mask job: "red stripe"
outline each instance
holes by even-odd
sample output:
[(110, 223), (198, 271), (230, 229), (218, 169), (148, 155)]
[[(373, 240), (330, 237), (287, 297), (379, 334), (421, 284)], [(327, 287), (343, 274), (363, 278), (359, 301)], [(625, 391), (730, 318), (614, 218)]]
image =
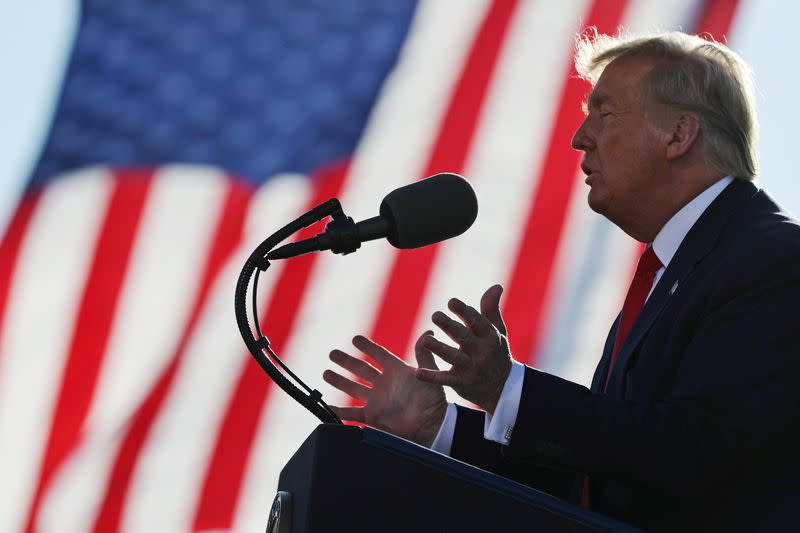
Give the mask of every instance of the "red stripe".
[[(509, 24), (517, 5), (516, 1), (495, 0), (492, 4), (480, 26), (454, 90), (424, 173), (425, 176), (444, 171), (462, 172), (474, 135), (477, 123), (500, 50)], [(439, 246), (429, 246), (423, 248), (398, 252), (395, 257), (370, 336), (396, 354), (405, 355), (410, 344), (412, 332), (438, 251)]]
[[(38, 206), (41, 196), (41, 189), (35, 192), (26, 194), (18, 205), (7, 227), (6, 232), (0, 244), (0, 333), (2, 333), (5, 323), (5, 314), (8, 303), (9, 291), (13, 282), (20, 248), (33, 214)], [(0, 351), (0, 371), (2, 367), (3, 355)], [(0, 338), (0, 346), (2, 346), (2, 338)]]
[(29, 533), (33, 531), (42, 496), (54, 473), (77, 442), (94, 393), (119, 295), (128, 266), (129, 255), (139, 224), (142, 212), (152, 179), (151, 170), (132, 170), (124, 173), (113, 181), (113, 189), (89, 271), (67, 356), (66, 362), (36, 489), (28, 514), (25, 531)]
[[(195, 513), (192, 530), (229, 529), (232, 524), (246, 468), (264, 406), (274, 388), (271, 382), (252, 358), (248, 355), (242, 357), (242, 370), (220, 426)], [(281, 272), (267, 309), (261, 318), (264, 331), (279, 356), (294, 327), (297, 312), (306, 292), (308, 280), (316, 262), (318, 254), (308, 254), (289, 261)], [(315, 188), (307, 209), (339, 194), (348, 170), (348, 163), (340, 163), (319, 174), (315, 181)], [(311, 237), (322, 229), (318, 224), (302, 230), (298, 235), (300, 239)]]
[[(521, 245), (516, 258), (506, 293), (503, 314), (509, 333), (513, 353), (521, 362), (532, 362), (540, 340), (546, 302), (552, 279), (554, 265), (566, 218), (568, 203), (572, 195), (581, 155), (570, 147), (570, 139), (583, 118), (580, 102), (588, 88), (585, 81), (578, 79), (572, 65), (566, 74), (553, 129), (551, 133), (543, 165), (539, 172), (538, 185), (535, 189), (520, 241)], [(600, 33), (615, 34), (627, 4), (627, 0), (594, 0), (586, 20), (586, 26), (596, 26)]]
[(183, 363), (187, 344), (194, 330), (213, 282), (236, 246), (241, 241), (245, 216), (253, 190), (242, 182), (230, 180), (206, 261), (195, 300), (173, 357), (133, 417), (123, 438), (109, 476), (109, 481), (92, 530), (96, 533), (111, 533), (119, 530), (123, 507), (129, 490), (132, 473), (158, 414), (180, 368)]
[(708, 34), (716, 40), (724, 43), (733, 21), (739, 2), (738, 0), (706, 0), (703, 7), (703, 11), (698, 18), (695, 31), (699, 34), (704, 35)]

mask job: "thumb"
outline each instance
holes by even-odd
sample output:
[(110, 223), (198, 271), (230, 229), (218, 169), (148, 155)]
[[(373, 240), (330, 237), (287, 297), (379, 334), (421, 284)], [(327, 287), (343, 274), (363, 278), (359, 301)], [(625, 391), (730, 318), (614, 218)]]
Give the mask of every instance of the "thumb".
[(438, 367), (434, 359), (433, 353), (428, 349), (424, 347), (424, 339), (428, 336), (433, 336), (433, 331), (428, 330), (419, 337), (415, 344), (415, 355), (419, 368), (433, 369), (438, 370)]
[(481, 314), (491, 322), (499, 331), (503, 335), (507, 334), (506, 328), (500, 310), (499, 304), (503, 289), (502, 285), (496, 284), (489, 288), (483, 295), (480, 302)]

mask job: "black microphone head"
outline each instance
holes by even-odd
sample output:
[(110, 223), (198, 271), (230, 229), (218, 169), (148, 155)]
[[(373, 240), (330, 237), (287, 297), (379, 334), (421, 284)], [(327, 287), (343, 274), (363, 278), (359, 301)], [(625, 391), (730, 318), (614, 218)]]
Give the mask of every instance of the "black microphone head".
[(426, 246), (459, 235), (468, 229), (476, 219), (478, 208), (476, 195), (470, 184), (460, 175), (449, 173), (440, 173), (394, 190), (385, 197), (380, 207), (380, 216), (386, 219), (389, 224), (387, 239), (394, 247), (406, 249)]

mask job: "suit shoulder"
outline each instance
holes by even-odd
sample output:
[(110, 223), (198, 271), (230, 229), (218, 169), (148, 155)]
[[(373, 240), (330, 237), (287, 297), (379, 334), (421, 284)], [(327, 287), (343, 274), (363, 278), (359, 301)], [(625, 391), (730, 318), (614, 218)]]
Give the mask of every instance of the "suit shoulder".
[(770, 258), (786, 260), (793, 257), (800, 261), (800, 222), (783, 208), (767, 193), (761, 190), (743, 208), (741, 212), (732, 214), (732, 218), (723, 239), (734, 254), (756, 259), (768, 260)]

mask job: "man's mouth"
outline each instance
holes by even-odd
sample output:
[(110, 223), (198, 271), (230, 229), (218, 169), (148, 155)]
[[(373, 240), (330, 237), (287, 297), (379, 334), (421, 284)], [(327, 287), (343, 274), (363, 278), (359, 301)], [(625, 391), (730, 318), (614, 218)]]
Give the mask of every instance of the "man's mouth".
[(595, 170), (585, 163), (581, 163), (581, 169), (586, 176), (585, 183), (586, 181), (587, 185), (592, 177), (596, 172)]
[(585, 184), (590, 185), (596, 173), (592, 168), (585, 164), (581, 164), (581, 168), (584, 173), (585, 175), (586, 173)]

